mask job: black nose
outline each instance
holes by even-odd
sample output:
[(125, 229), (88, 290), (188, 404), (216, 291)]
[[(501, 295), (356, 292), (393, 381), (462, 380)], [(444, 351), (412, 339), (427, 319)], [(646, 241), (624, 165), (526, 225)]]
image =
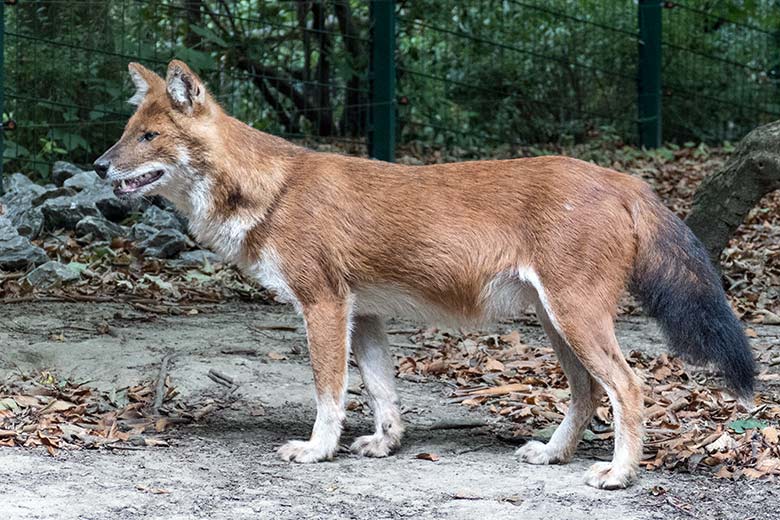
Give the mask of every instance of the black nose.
[(101, 178), (105, 179), (110, 166), (110, 162), (103, 160), (99, 159), (93, 164), (96, 174)]

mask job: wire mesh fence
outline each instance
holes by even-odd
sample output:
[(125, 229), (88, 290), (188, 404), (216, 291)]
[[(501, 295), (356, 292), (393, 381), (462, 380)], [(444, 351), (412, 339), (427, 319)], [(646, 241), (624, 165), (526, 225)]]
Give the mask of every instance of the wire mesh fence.
[(746, 16), (744, 11), (724, 3), (718, 8), (713, 8), (709, 3), (687, 0), (683, 2), (665, 2), (663, 12), (663, 115), (666, 139), (678, 141), (684, 140), (713, 142), (738, 139), (754, 127), (780, 118), (780, 4), (772, 1), (757, 1), (754, 16)]
[(464, 2), (448, 2), (448, 9), (441, 8), (436, 0), (406, 2), (399, 12), (399, 94), (403, 102), (399, 109), (399, 122), (402, 141), (415, 140), (472, 149), (477, 153), (486, 146), (540, 143), (570, 139), (580, 140), (606, 126), (623, 135), (632, 135), (636, 127), (637, 27), (634, 1), (574, 2), (570, 1), (528, 2), (509, 0), (483, 0)]
[(62, 157), (86, 165), (117, 139), (132, 109), (125, 101), (133, 94), (127, 72), (127, 63), (135, 60), (163, 75), (168, 61), (175, 57), (187, 62), (200, 73), (220, 103), (232, 114), (258, 129), (297, 139), (338, 140), (345, 147), (365, 148), (366, 111), (369, 104), (367, 76), (367, 3), (339, 1), (296, 2), (176, 0), (102, 0), (40, 1), (22, 1), (5, 8), (4, 118), (14, 127), (5, 131), (5, 169), (32, 169), (45, 178), (52, 162)]
[[(606, 135), (637, 144), (639, 55), (638, 4), (633, 0), (396, 0), (22, 0), (5, 3), (3, 29), (4, 169), (32, 171), (45, 180), (52, 162), (61, 158), (87, 165), (119, 136), (132, 108), (124, 102), (132, 93), (125, 66), (136, 60), (163, 75), (167, 61), (177, 56), (199, 71), (225, 109), (258, 129), (320, 146), (333, 144), (345, 152), (366, 154), (374, 126), (373, 110), (390, 105), (395, 131), (374, 138), (464, 150), (460, 155), (489, 156), (499, 147), (556, 142), (564, 144)], [(780, 116), (780, 10), (774, 0), (757, 0), (743, 4), (699, 1), (669, 2), (640, 0), (662, 9), (662, 138), (669, 141), (738, 139), (752, 127)], [(379, 3), (394, 5), (395, 43), (388, 53), (376, 53), (373, 8)], [(389, 98), (377, 103), (377, 71), (391, 72), (394, 66), (397, 86)]]

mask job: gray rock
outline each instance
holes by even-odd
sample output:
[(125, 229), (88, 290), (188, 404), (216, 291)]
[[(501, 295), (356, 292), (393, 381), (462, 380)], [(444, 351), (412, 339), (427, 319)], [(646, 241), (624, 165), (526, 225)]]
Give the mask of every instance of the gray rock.
[(64, 181), (63, 186), (75, 189), (79, 191), (84, 190), (90, 190), (95, 188), (99, 183), (103, 184), (104, 182), (97, 175), (94, 171), (80, 171)]
[(208, 250), (195, 250), (183, 252), (178, 256), (177, 264), (184, 265), (200, 266), (207, 263), (210, 264), (221, 263), (222, 261), (220, 256)]
[(74, 229), (79, 221), (89, 216), (97, 217), (101, 215), (94, 201), (80, 196), (80, 194), (75, 196), (64, 196), (46, 200), (40, 207), (43, 216), (45, 229), (51, 230), (61, 228), (70, 229)]
[(82, 172), (82, 170), (73, 164), (63, 161), (58, 161), (53, 164), (51, 177), (52, 181), (58, 186), (62, 186), (66, 180)]
[(36, 184), (23, 174), (18, 172), (4, 178), (4, 188), (6, 192), (6, 196), (8, 194), (26, 191), (32, 191), (38, 194), (42, 193), (47, 190), (41, 186)]
[(130, 233), (130, 238), (135, 241), (138, 242), (145, 240), (160, 231), (156, 228), (142, 223), (137, 223), (132, 226)]
[(74, 270), (59, 262), (55, 261), (49, 261), (29, 272), (26, 278), (30, 285), (40, 288), (50, 288), (74, 281), (80, 278), (80, 274)]
[(12, 212), (21, 212), (31, 207), (33, 200), (47, 191), (44, 187), (35, 184), (21, 173), (15, 173), (9, 177), (4, 185), (7, 192), (0, 197), (0, 202), (5, 208), (6, 212), (6, 216)]
[(128, 232), (127, 228), (109, 221), (102, 217), (87, 216), (78, 222), (75, 228), (78, 236), (83, 236), (91, 234), (94, 239), (99, 240), (110, 240), (115, 237), (122, 236), (127, 236)]
[(37, 238), (43, 229), (43, 224), (44, 220), (43, 215), (39, 207), (32, 207), (14, 216), (12, 222), (19, 234), (31, 240)]
[(8, 186), (9, 191), (0, 198), (0, 202), (5, 207), (5, 215), (11, 222), (20, 234), (34, 240), (38, 236), (43, 227), (43, 215), (38, 207), (48, 199), (74, 195), (75, 191), (69, 188), (58, 188), (54, 185), (40, 186), (35, 184), (23, 175), (16, 173), (10, 177)]
[(74, 196), (77, 192), (73, 189), (68, 187), (56, 187), (51, 189), (48, 189), (36, 197), (31, 201), (32, 206), (38, 206), (44, 202), (49, 199), (60, 197)]
[(144, 199), (119, 198), (114, 194), (110, 184), (100, 181), (93, 189), (82, 191), (79, 196), (93, 201), (100, 212), (109, 220), (116, 222), (123, 220), (132, 212), (141, 212), (149, 206), (149, 202)]
[(46, 200), (40, 206), (44, 216), (44, 225), (46, 229), (53, 229), (61, 227), (68, 229), (74, 229), (79, 220), (87, 216), (97, 216), (101, 214), (109, 220), (116, 222), (125, 218), (136, 207), (145, 203), (127, 199), (120, 199), (115, 196), (110, 186), (100, 183), (91, 188), (85, 189), (75, 195), (69, 197), (65, 196)]
[(178, 231), (183, 231), (183, 227), (181, 222), (175, 214), (169, 211), (165, 210), (151, 204), (144, 212), (141, 218), (142, 223), (161, 229), (174, 229)]
[(161, 258), (172, 258), (192, 244), (191, 240), (181, 232), (174, 229), (163, 229), (138, 244), (138, 248), (142, 250), (146, 256)]
[(27, 238), (20, 236), (10, 220), (4, 217), (0, 217), (0, 269), (7, 270), (13, 270), (24, 269), (31, 265), (37, 265), (47, 261), (47, 256), (44, 250), (32, 244)]

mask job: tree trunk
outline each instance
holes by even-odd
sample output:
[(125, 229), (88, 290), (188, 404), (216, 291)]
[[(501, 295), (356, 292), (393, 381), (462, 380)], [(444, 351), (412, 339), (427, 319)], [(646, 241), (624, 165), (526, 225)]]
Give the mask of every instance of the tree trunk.
[(201, 7), (202, 0), (185, 0), (184, 5), (186, 12), (186, 23), (185, 46), (190, 49), (195, 49), (200, 47), (202, 42), (202, 37), (190, 29), (191, 26), (203, 26), (203, 23)]
[(319, 136), (333, 136), (335, 131), (332, 112), (330, 91), (331, 87), (330, 80), (331, 41), (325, 25), (326, 15), (323, 4), (312, 3), (313, 25), (318, 40), (319, 48), (317, 66), (317, 98), (316, 114)]
[(780, 188), (780, 120), (752, 130), (739, 144), (734, 153), (721, 170), (704, 179), (694, 195), (692, 210), (686, 220), (687, 224), (702, 241), (708, 250), (713, 261), (716, 265), (722, 251), (737, 228), (744, 220), (749, 211), (767, 194)]
[(356, 137), (364, 134), (368, 115), (367, 109), (368, 101), (366, 94), (361, 92), (361, 75), (366, 75), (368, 63), (366, 56), (362, 49), (362, 44), (352, 13), (348, 0), (334, 0), (334, 7), (343, 42), (352, 72), (346, 84), (345, 104), (340, 125), (342, 134)]

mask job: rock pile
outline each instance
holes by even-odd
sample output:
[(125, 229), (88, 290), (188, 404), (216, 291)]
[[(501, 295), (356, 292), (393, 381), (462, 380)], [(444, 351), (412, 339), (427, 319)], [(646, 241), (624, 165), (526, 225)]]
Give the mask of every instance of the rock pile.
[(92, 171), (84, 171), (69, 163), (57, 162), (52, 169), (51, 184), (38, 185), (21, 173), (15, 173), (5, 178), (6, 191), (0, 198), (0, 270), (11, 271), (29, 270), (25, 278), (33, 286), (48, 288), (79, 279), (79, 272), (55, 260), (50, 260), (45, 251), (32, 242), (51, 233), (63, 230), (72, 232), (83, 241), (93, 243), (108, 242), (117, 238), (126, 238), (133, 241), (136, 247), (144, 256), (171, 259), (178, 265), (213, 263), (219, 260), (212, 252), (200, 250), (190, 251), (196, 244), (186, 235), (187, 223), (165, 201), (120, 199), (115, 196), (109, 184), (103, 181)]

